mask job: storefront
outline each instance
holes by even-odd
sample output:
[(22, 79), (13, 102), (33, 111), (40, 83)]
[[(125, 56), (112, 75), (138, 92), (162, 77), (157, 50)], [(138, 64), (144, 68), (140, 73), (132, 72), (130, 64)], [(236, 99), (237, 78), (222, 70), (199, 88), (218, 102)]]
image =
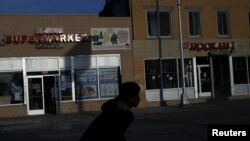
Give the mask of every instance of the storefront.
[(61, 109), (61, 102), (69, 101), (86, 100), (90, 99), (93, 100), (98, 100), (107, 98), (111, 98), (118, 95), (119, 88), (118, 87), (120, 76), (120, 54), (108, 54), (106, 55), (78, 56), (79, 57), (51, 57), (7, 58), (1, 58), (0, 65), (2, 66), (0, 74), (1, 76), (1, 89), (2, 95), (6, 100), (1, 102), (2, 105), (16, 104), (21, 103), (27, 104), (27, 109), (28, 115), (32, 115), (50, 113), (59, 113), (64, 109)]
[[(250, 96), (249, 81), (249, 58), (250, 54), (249, 29), (250, 25), (249, 8), (249, 1), (245, 0), (240, 3), (233, 1), (228, 2), (226, 6), (223, 1), (219, 0), (213, 3), (206, 1), (202, 1), (198, 3), (194, 1), (184, 1), (180, 4), (176, 1), (167, 0), (151, 1), (141, 1), (139, 2), (131, 1), (132, 10), (133, 38), (134, 36), (133, 45), (135, 66), (140, 66), (141, 68), (135, 67), (135, 80), (140, 80), (144, 86), (145, 98), (148, 106), (154, 106), (174, 104), (180, 104), (183, 94), (190, 102), (204, 102), (211, 98), (244, 98)], [(184, 66), (184, 78), (182, 75), (182, 66)], [(182, 65), (182, 54), (183, 53), (184, 62)], [(185, 82), (185, 87), (183, 88), (183, 82)]]
[[(250, 79), (249, 74), (249, 61), (250, 57), (246, 53), (245, 57), (242, 52), (238, 48), (238, 46), (242, 46), (247, 42), (222, 42), (218, 41), (212, 42), (205, 42), (201, 41), (199, 42), (185, 42), (183, 46), (184, 46), (185, 55), (184, 62), (186, 94), (189, 100), (217, 98), (231, 98), (237, 96), (246, 96), (250, 95), (249, 83)], [(144, 61), (145, 70), (146, 100), (150, 103), (158, 101), (167, 101), (165, 102), (180, 100), (183, 88), (182, 84), (181, 59), (172, 55), (174, 57), (168, 58), (162, 58), (161, 60), (156, 58), (145, 58)], [(163, 81), (163, 85), (161, 89), (161, 81)]]
[[(172, 102), (179, 105), (183, 90), (182, 64), (180, 50), (180, 43), (177, 2), (162, 0), (158, 8), (154, 1), (143, 1), (139, 2), (131, 1), (131, 17), (100, 17), (96, 15), (0, 15), (0, 102), (0, 113), (8, 113), (0, 116), (13, 116), (55, 113), (59, 112), (64, 113), (94, 110), (100, 110), (101, 105), (107, 100), (117, 95), (120, 82), (135, 81), (139, 83), (141, 88), (139, 107), (158, 106), (162, 102), (167, 105)], [(184, 58), (184, 73), (186, 96), (190, 101), (203, 100), (209, 98), (228, 98), (240, 96), (250, 97), (250, 70), (249, 13), (249, 7), (245, 7), (250, 1), (245, 1), (241, 3), (233, 2), (228, 3), (228, 6), (212, 4), (206, 0), (198, 4), (192, 1), (186, 1), (182, 6), (182, 18)]]
[[(102, 103), (118, 95), (119, 91), (119, 84), (124, 81), (133, 81), (132, 49), (130, 35), (131, 33), (130, 28), (131, 24), (129, 18), (117, 18), (110, 20), (110, 18), (101, 18), (96, 15), (16, 15), (1, 15), (0, 42), (0, 111), (2, 113), (0, 117), (4, 117), (47, 114), (54, 114), (84, 111), (90, 111), (100, 110)], [(88, 19), (89, 23), (82, 23)], [(33, 22), (39, 20), (41, 22)]]

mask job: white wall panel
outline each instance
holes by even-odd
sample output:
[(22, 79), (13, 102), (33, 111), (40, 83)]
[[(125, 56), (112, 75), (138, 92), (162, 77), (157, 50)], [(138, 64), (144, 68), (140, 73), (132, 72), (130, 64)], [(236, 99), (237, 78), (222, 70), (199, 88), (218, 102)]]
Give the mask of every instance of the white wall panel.
[(57, 71), (59, 68), (59, 62), (57, 58), (28, 58), (30, 59), (26, 59), (26, 64), (27, 72), (45, 71)]
[(235, 84), (234, 87), (234, 91), (233, 95), (248, 95), (249, 94), (249, 90), (248, 86), (249, 88), (248, 84)]
[(6, 59), (0, 59), (0, 71), (9, 71), (22, 70), (22, 60), (21, 58), (17, 59), (19, 58), (13, 59), (10, 58)]
[(71, 67), (71, 59), (69, 58), (59, 58), (59, 68), (62, 69), (70, 69)]
[(113, 56), (98, 56), (98, 65), (99, 67), (108, 66), (120, 66), (120, 56), (115, 55)]

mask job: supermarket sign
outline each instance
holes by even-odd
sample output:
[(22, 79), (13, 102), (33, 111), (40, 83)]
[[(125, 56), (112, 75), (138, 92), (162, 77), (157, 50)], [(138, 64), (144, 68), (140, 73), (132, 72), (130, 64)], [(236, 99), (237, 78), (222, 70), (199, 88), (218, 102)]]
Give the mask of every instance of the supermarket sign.
[(91, 41), (90, 36), (87, 35), (89, 34), (64, 34), (62, 28), (37, 28), (34, 35), (24, 35), (26, 34), (18, 35), (10, 35), (4, 34), (1, 36), (0, 37), (0, 45), (3, 46), (11, 44), (23, 44), (27, 43), (31, 44), (35, 44), (36, 48), (59, 48), (63, 47), (63, 43), (71, 43), (80, 42)]

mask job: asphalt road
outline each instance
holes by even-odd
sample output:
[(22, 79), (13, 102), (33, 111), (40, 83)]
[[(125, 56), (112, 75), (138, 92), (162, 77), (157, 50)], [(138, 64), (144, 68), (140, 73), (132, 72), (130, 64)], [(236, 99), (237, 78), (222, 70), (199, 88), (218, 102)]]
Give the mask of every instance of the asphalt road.
[[(238, 100), (230, 101), (218, 101), (205, 104), (193, 104), (183, 109), (176, 107), (162, 107), (158, 108), (136, 109), (133, 110), (135, 114), (136, 119), (126, 132), (126, 137), (128, 141), (180, 141), (184, 140), (193, 141), (203, 141), (207, 140), (208, 133), (207, 130), (208, 125), (214, 124), (221, 125), (227, 124), (232, 126), (237, 125), (241, 125), (246, 126), (249, 130), (250, 126), (250, 100)], [(77, 141), (81, 135), (91, 122), (99, 113), (97, 112), (87, 112), (89, 113), (66, 114), (57, 116), (53, 115), (13, 118), (0, 119), (0, 141), (52, 141), (56, 140), (65, 141)]]

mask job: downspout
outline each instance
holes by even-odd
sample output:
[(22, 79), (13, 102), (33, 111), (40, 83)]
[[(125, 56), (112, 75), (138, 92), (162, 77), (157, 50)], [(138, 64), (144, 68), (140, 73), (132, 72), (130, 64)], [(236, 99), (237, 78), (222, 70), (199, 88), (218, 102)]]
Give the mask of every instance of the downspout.
[(160, 76), (160, 106), (164, 106), (167, 104), (164, 102), (163, 93), (163, 80), (162, 65), (162, 47), (160, 35), (160, 23), (159, 8), (159, 2), (160, 1), (156, 0), (156, 5), (157, 21), (157, 37), (158, 41), (159, 55), (159, 69), (158, 67), (160, 75), (159, 78)]

